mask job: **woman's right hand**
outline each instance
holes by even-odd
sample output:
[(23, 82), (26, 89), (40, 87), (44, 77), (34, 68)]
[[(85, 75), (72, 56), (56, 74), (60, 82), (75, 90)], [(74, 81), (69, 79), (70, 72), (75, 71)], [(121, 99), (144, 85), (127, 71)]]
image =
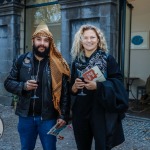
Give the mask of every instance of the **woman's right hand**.
[(83, 89), (85, 85), (85, 81), (84, 83), (80, 78), (76, 78), (76, 79), (72, 87), (72, 92), (76, 93), (78, 90), (79, 89)]

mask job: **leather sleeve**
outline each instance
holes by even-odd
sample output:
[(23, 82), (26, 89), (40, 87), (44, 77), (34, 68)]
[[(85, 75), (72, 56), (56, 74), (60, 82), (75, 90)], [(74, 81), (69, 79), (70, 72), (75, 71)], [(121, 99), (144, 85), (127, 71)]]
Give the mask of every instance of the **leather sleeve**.
[(10, 72), (8, 76), (4, 82), (4, 86), (7, 91), (13, 94), (15, 94), (21, 96), (23, 92), (22, 92), (23, 90), (24, 82), (19, 82), (19, 71), (17, 65), (17, 63), (18, 59), (16, 59), (13, 64)]
[(67, 123), (69, 118), (70, 112), (70, 101), (71, 103), (69, 88), (69, 81), (67, 76), (63, 75), (62, 84), (62, 91), (60, 105), (61, 112), (61, 116), (58, 117), (66, 121)]

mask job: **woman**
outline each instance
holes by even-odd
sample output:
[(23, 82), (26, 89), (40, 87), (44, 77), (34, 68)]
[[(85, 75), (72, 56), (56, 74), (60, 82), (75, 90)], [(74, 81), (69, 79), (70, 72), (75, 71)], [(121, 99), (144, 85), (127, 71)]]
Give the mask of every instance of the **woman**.
[[(113, 147), (120, 144), (124, 141), (124, 137), (121, 120), (124, 118), (124, 113), (128, 107), (128, 98), (122, 82), (123, 79), (120, 71), (118, 65), (113, 57), (108, 53), (107, 46), (104, 35), (101, 30), (91, 25), (83, 25), (76, 34), (74, 40), (71, 54), (73, 59), (72, 67), (71, 88), (71, 92), (75, 97), (75, 101), (72, 107), (72, 122), (74, 130), (75, 139), (76, 141), (78, 150), (91, 150), (91, 144), (94, 137), (95, 143), (95, 150), (109, 150)], [(97, 75), (96, 73), (92, 74), (90, 69), (96, 66), (101, 71), (105, 79), (101, 81), (97, 80)], [(84, 81), (79, 78), (79, 74), (85, 74), (89, 73), (86, 79), (85, 75)], [(82, 88), (84, 95), (78, 95)], [(93, 80), (94, 76), (96, 79)]]

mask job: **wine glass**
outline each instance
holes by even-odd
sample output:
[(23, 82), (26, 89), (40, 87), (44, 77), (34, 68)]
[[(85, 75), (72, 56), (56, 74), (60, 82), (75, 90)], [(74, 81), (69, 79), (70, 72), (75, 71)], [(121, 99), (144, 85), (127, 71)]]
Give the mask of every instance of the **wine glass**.
[[(36, 81), (37, 85), (38, 83), (38, 76), (37, 75), (33, 75), (32, 74), (31, 79)], [(38, 99), (39, 98), (36, 94), (36, 89), (34, 89), (34, 95), (30, 98), (34, 99)]]
[[(82, 71), (77, 69), (77, 74), (79, 79), (81, 79), (84, 83), (84, 79), (82, 75)], [(83, 96), (88, 95), (83, 92), (83, 87), (80, 92), (78, 94), (79, 96)]]

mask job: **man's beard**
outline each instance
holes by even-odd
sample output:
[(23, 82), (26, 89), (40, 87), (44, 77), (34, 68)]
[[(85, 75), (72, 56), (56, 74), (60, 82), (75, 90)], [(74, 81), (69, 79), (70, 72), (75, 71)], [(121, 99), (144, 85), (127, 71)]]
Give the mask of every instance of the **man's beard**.
[(39, 46), (35, 46), (34, 42), (33, 45), (33, 50), (34, 54), (38, 56), (43, 58), (47, 57), (50, 51), (50, 46), (47, 47), (43, 46), (42, 47), (46, 48), (45, 49), (45, 51), (41, 52), (38, 50), (41, 46), (41, 45)]

